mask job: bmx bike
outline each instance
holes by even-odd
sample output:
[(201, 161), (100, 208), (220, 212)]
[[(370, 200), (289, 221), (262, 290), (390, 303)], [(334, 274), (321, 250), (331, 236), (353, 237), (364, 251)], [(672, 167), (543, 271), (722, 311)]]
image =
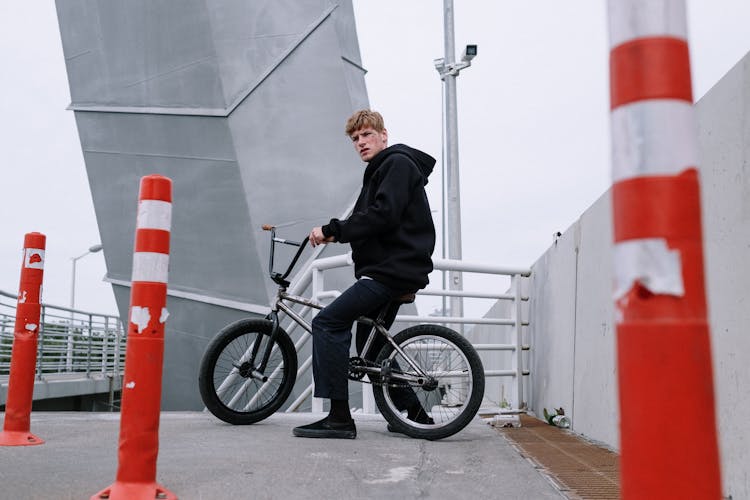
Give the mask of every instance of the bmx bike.
[[(485, 380), (482, 362), (473, 346), (457, 332), (440, 325), (426, 324), (409, 327), (392, 336), (383, 325), (387, 307), (375, 318), (360, 317), (358, 321), (372, 328), (359, 355), (349, 359), (349, 379), (372, 384), (376, 405), (393, 430), (415, 438), (434, 440), (445, 438), (462, 430), (477, 414), (483, 397)], [(281, 312), (308, 332), (312, 333), (311, 325), (290, 307), (292, 303), (322, 310), (323, 304), (287, 292), (290, 283), (287, 279), (307, 244), (308, 238), (298, 242), (276, 237), (275, 227), (264, 225), (263, 229), (271, 232), (269, 267), (270, 279), (279, 286), (270, 313), (263, 319), (241, 319), (226, 326), (209, 342), (199, 368), (199, 388), (202, 399), (208, 410), (219, 419), (235, 425), (251, 424), (265, 419), (280, 409), (294, 388), (298, 366), (295, 344), (280, 324)], [(274, 253), (276, 243), (299, 247), (285, 272), (274, 272)], [(428, 418), (415, 418), (402, 407), (405, 396), (418, 401)], [(386, 340), (379, 352), (373, 352), (373, 341), (378, 334)], [(395, 299), (398, 304), (413, 302), (414, 293)]]

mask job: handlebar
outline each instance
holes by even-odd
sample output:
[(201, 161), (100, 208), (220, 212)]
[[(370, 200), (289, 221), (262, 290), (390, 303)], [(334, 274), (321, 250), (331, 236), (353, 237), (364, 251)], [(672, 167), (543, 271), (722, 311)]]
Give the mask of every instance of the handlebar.
[[(271, 245), (269, 257), (269, 273), (270, 277), (273, 281), (281, 286), (287, 287), (291, 284), (286, 279), (297, 262), (310, 238), (307, 236), (300, 242), (275, 237), (276, 226), (265, 224), (261, 226), (264, 231), (271, 231)], [(299, 247), (288, 267), (284, 273), (277, 273), (273, 271), (275, 244), (278, 243)]]

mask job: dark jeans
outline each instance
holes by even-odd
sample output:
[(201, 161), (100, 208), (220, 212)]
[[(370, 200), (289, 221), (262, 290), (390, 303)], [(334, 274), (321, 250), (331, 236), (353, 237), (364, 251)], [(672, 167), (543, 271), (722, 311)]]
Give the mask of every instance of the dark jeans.
[[(403, 293), (391, 289), (382, 283), (369, 279), (360, 279), (320, 312), (313, 320), (313, 374), (315, 382), (314, 397), (342, 400), (349, 400), (348, 381), (349, 351), (351, 343), (351, 328), (356, 319), (361, 316), (376, 318), (385, 307), (389, 308), (384, 318), (384, 327), (390, 328), (401, 304), (390, 302)], [(419, 404), (413, 390), (396, 388), (391, 393), (391, 397), (398, 408), (402, 410), (411, 408)], [(366, 356), (367, 360), (374, 361), (386, 341), (382, 335), (377, 334)], [(357, 328), (356, 346), (360, 355), (371, 329), (366, 325), (360, 324)]]
[(396, 296), (397, 292), (374, 280), (368, 279), (360, 279), (316, 315), (312, 322), (313, 350), (313, 374), (315, 382), (314, 397), (342, 400), (348, 400), (348, 373), (349, 353), (351, 342), (351, 329), (356, 319), (361, 316), (376, 314)]

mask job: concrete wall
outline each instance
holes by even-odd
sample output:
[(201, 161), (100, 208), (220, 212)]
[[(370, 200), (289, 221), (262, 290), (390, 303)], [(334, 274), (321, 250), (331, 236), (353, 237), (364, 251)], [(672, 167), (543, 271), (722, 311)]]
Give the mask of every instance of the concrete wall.
[[(705, 264), (713, 354), (724, 493), (735, 498), (750, 498), (750, 430), (747, 425), (750, 403), (747, 393), (750, 382), (750, 337), (747, 333), (750, 322), (750, 267), (746, 262), (750, 249), (750, 56), (746, 56), (696, 105), (701, 153), (701, 163)], [(606, 192), (532, 267), (530, 334), (532, 350), (531, 409), (539, 416), (545, 408), (562, 406), (572, 417), (572, 429), (577, 433), (617, 449), (619, 441), (615, 336), (613, 321), (611, 256), (612, 251), (611, 198)], [(702, 430), (701, 415), (681, 415), (678, 408), (665, 406), (653, 410), (674, 412), (674, 417), (694, 419), (696, 433)]]
[(611, 201), (608, 192), (581, 216), (532, 267), (530, 317), (531, 373), (531, 393), (530, 408), (540, 416), (543, 410), (562, 407), (572, 420), (574, 430), (590, 439), (616, 446), (617, 438), (617, 413), (614, 329), (612, 323), (611, 284)]
[[(121, 380), (117, 378), (111, 378), (99, 373), (92, 373), (87, 377), (85, 373), (65, 374), (56, 374), (46, 374), (42, 380), (35, 379), (33, 389), (32, 400), (36, 402), (42, 400), (56, 400), (60, 402), (67, 399), (100, 394), (108, 394), (112, 392), (119, 392), (121, 388)], [(3, 411), (7, 401), (9, 376), (0, 374), (0, 411)]]
[[(56, 3), (72, 101), (107, 265), (107, 279), (112, 282), (121, 318), (127, 318), (139, 178), (157, 172), (173, 179), (173, 197), (168, 308), (171, 316), (166, 326), (162, 408), (169, 410), (201, 409), (197, 386), (197, 367), (207, 342), (220, 328), (233, 320), (256, 313), (269, 304), (275, 290), (267, 275), (269, 234), (261, 231), (261, 224), (287, 224), (280, 236), (300, 240), (311, 228), (343, 213), (359, 189), (363, 166), (343, 131), (345, 120), (354, 110), (368, 105), (351, 0), (187, 0), (179, 2), (62, 0)], [(331, 245), (324, 255), (347, 251), (347, 247)], [(237, 302), (251, 307), (236, 309)]]
[(699, 129), (699, 142), (702, 152), (705, 256), (716, 392), (718, 401), (718, 420), (725, 494), (731, 494), (733, 498), (750, 498), (750, 429), (747, 424), (747, 417), (750, 413), (750, 400), (747, 396), (750, 385), (750, 337), (747, 332), (750, 321), (750, 266), (747, 261), (750, 250), (750, 55), (748, 55), (719, 82), (697, 105)]

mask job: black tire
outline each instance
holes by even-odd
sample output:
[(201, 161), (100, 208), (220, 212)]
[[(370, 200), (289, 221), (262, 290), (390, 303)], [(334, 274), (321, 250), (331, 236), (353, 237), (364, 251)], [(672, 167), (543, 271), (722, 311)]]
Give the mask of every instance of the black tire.
[(292, 391), (295, 382), (297, 370), (297, 359), (295, 347), (288, 335), (280, 327), (265, 372), (268, 378), (266, 389), (260, 391), (265, 384), (259, 379), (241, 375), (236, 366), (241, 365), (240, 358), (250, 350), (256, 340), (261, 341), (259, 359), (270, 338), (272, 327), (271, 321), (263, 319), (243, 319), (230, 324), (221, 330), (208, 345), (202, 359), (199, 374), (199, 387), (202, 400), (210, 412), (220, 419), (231, 424), (240, 425), (251, 424), (266, 418), (278, 410)]
[[(394, 337), (396, 344), (413, 359), (420, 368), (434, 377), (435, 385), (412, 383), (409, 388), (393, 380), (388, 383), (374, 386), (374, 398), (379, 409), (393, 430), (415, 438), (431, 440), (443, 439), (460, 431), (474, 418), (480, 407), (484, 394), (485, 377), (482, 362), (473, 346), (462, 336), (453, 330), (437, 325), (418, 325), (404, 330)], [(389, 360), (392, 373), (416, 374), (407, 361), (387, 342), (377, 357), (377, 366), (382, 366), (384, 360)], [(404, 400), (418, 401), (423, 411), (411, 417), (404, 407)], [(418, 423), (428, 415), (434, 423)]]

